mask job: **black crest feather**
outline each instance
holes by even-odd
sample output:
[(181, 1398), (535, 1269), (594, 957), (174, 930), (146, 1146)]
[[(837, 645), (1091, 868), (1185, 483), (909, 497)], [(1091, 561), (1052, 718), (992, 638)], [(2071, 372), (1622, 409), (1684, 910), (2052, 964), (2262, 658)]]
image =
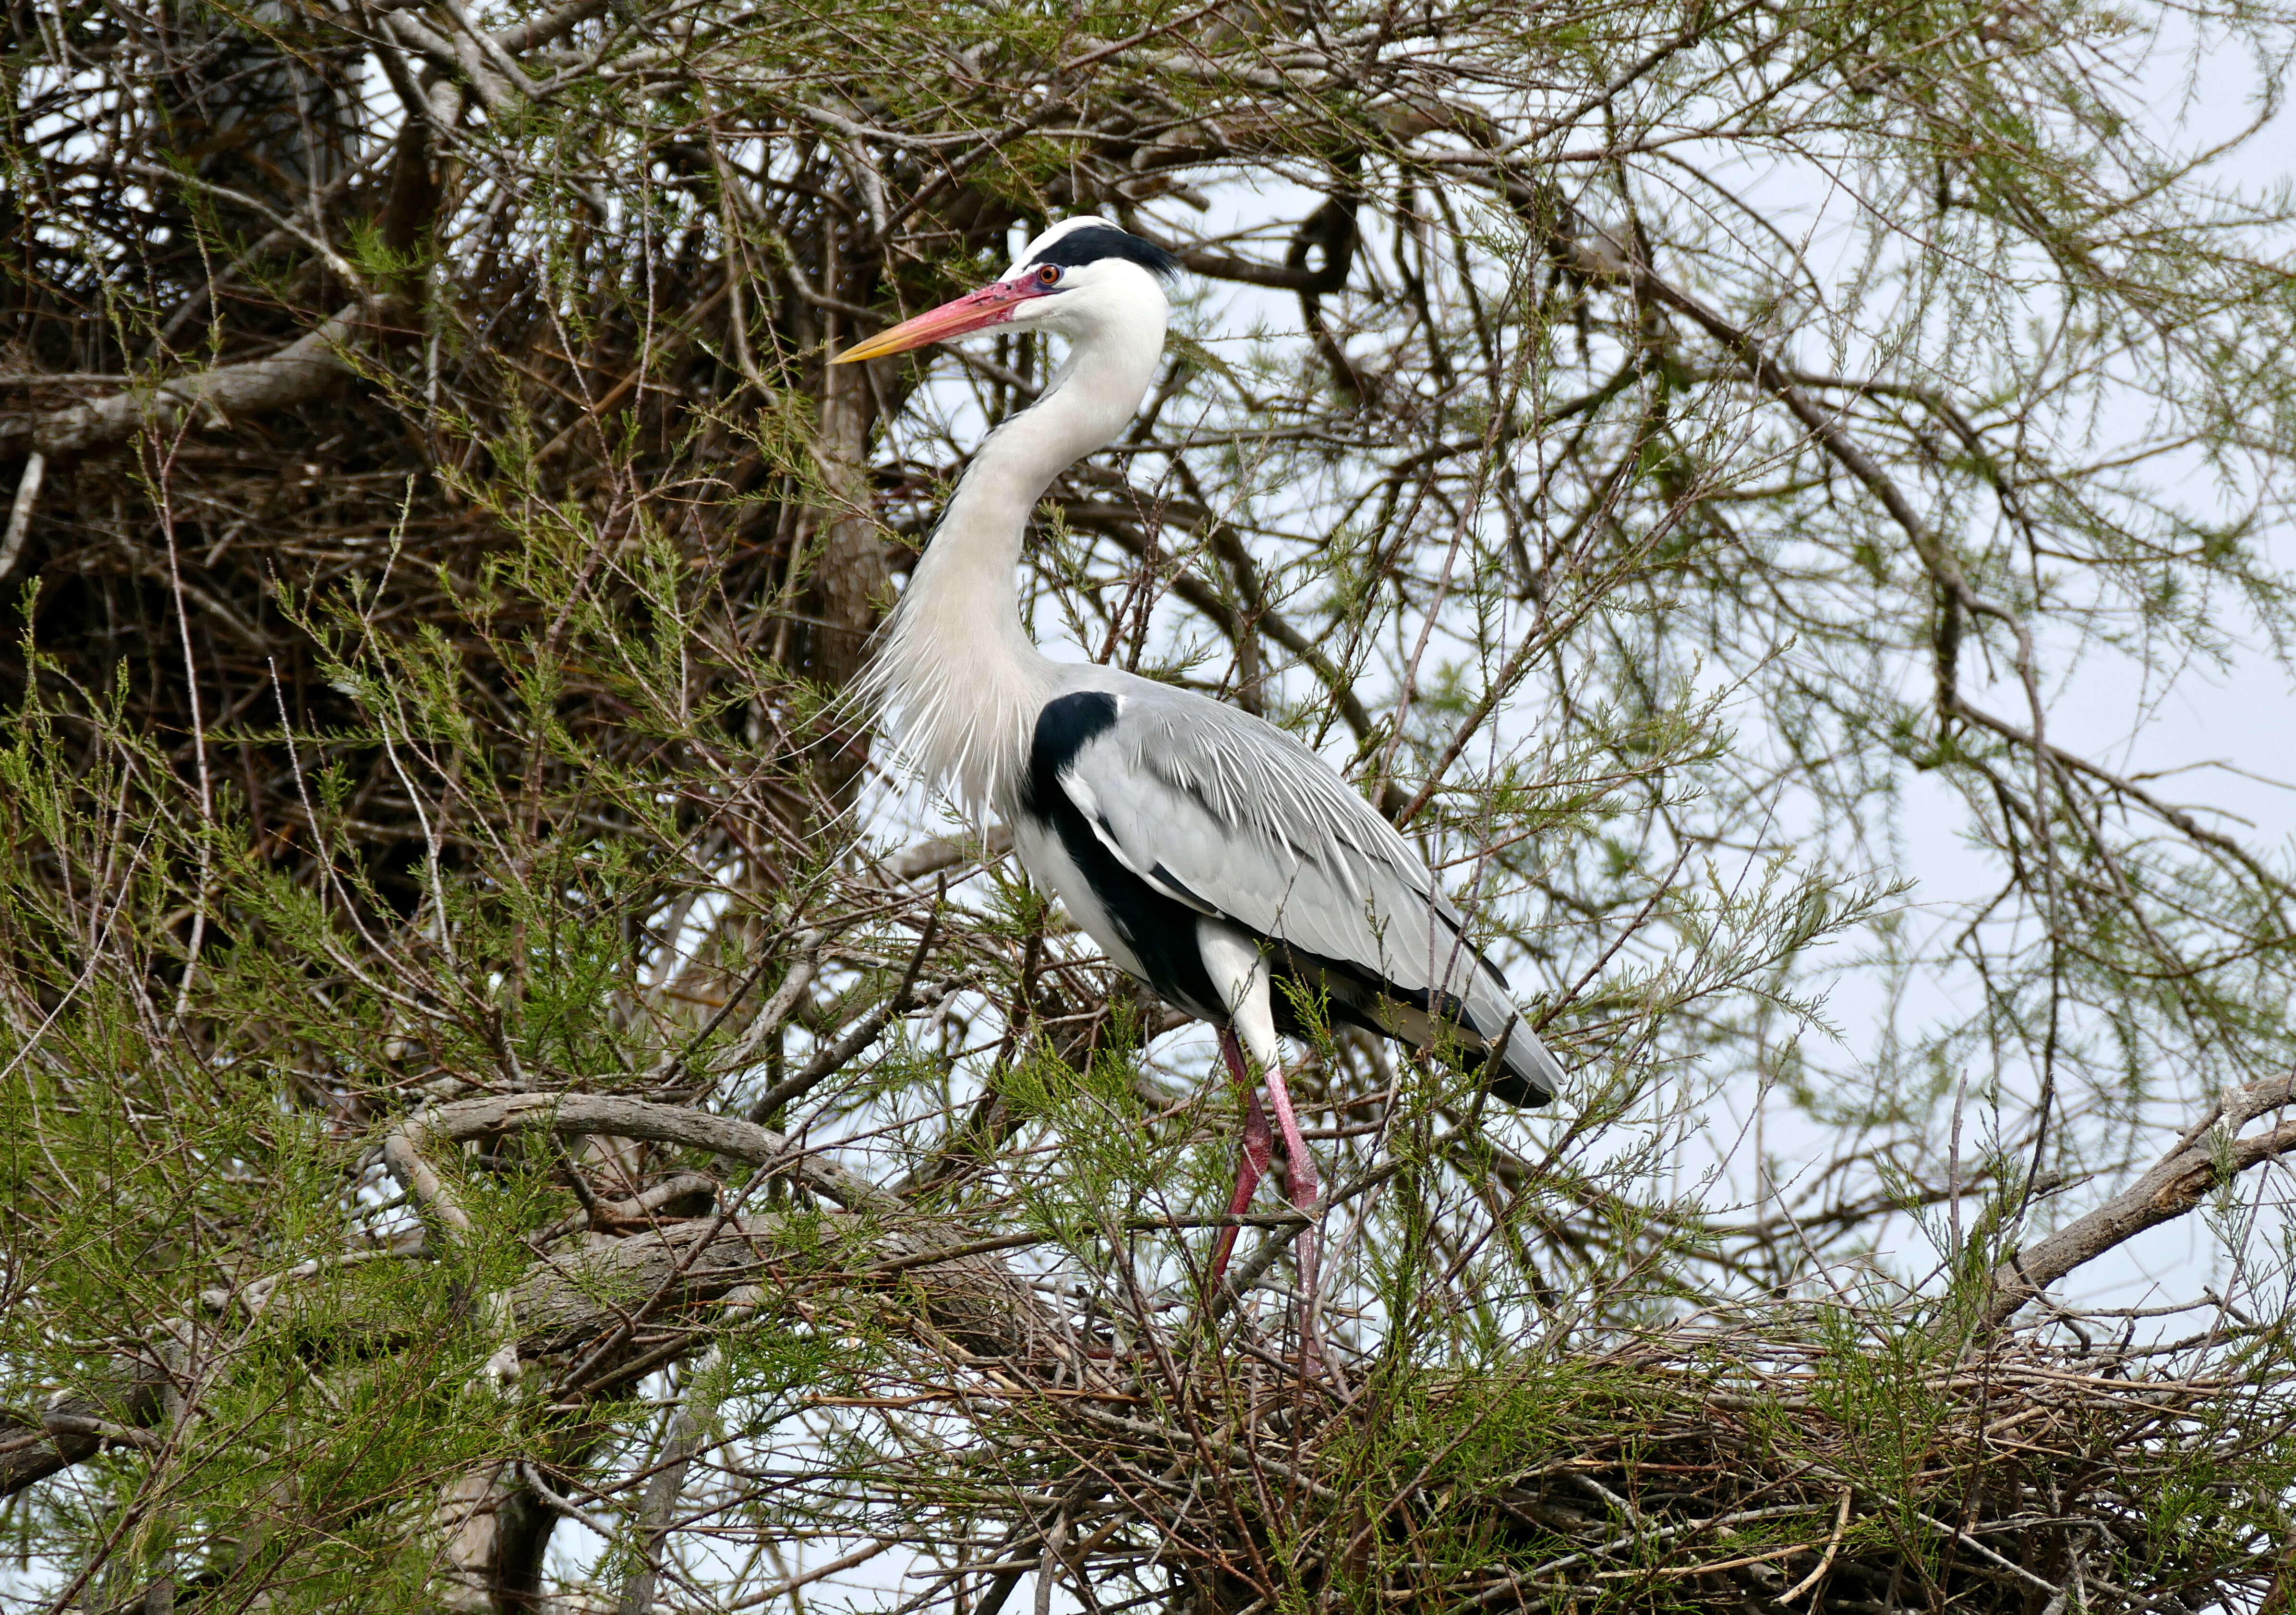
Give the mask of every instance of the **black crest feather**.
[(1177, 275), (1181, 266), (1176, 258), (1160, 246), (1111, 225), (1094, 225), (1073, 230), (1031, 258), (1030, 266), (1048, 264), (1069, 268), (1108, 258), (1120, 258), (1136, 264), (1167, 280)]

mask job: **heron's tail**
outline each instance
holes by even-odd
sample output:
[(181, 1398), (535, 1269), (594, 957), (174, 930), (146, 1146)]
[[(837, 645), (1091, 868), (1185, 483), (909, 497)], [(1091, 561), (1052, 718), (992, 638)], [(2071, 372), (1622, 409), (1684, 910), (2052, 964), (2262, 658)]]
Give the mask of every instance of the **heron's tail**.
[[(1440, 1061), (1460, 1075), (1480, 1081), (1488, 1078), (1489, 1094), (1500, 1102), (1520, 1108), (1537, 1108), (1554, 1101), (1563, 1077), (1562, 1069), (1513, 1004), (1496, 1010), (1491, 1003), (1462, 1006), (1454, 999), (1443, 1029), (1423, 1013), (1411, 1014), (1409, 1025), (1397, 1024), (1405, 1018), (1391, 1013), (1386, 1029), (1423, 1047), (1432, 1046)], [(1495, 1024), (1500, 1029), (1497, 1037), (1483, 1029)]]
[(1499, 971), (1479, 954), (1472, 955), (1473, 970), (1466, 983), (1464, 1004), (1454, 1000), (1461, 1024), (1476, 1034), (1453, 1064), (1462, 1074), (1483, 1079), (1488, 1070), (1488, 1091), (1495, 1099), (1519, 1108), (1534, 1108), (1550, 1103), (1560, 1090), (1563, 1074), (1559, 1063), (1530, 1027)]
[(1294, 979), (1329, 994), (1329, 1008), (1338, 1017), (1431, 1052), (1453, 1070), (1480, 1082), (1488, 1073), (1489, 1093), (1504, 1103), (1531, 1109), (1552, 1103), (1562, 1081), (1562, 1069), (1527, 1023), (1497, 971), (1478, 954), (1464, 953), (1457, 967), (1469, 974), (1466, 998), (1449, 993), (1425, 995), (1416, 1004), (1403, 1002), (1402, 989), (1292, 951), (1285, 956)]
[(1535, 1033), (1518, 1016), (1512, 1021), (1504, 1049), (1490, 1075), (1489, 1090), (1493, 1097), (1515, 1107), (1533, 1108), (1550, 1103), (1558, 1091), (1563, 1075), (1560, 1065)]

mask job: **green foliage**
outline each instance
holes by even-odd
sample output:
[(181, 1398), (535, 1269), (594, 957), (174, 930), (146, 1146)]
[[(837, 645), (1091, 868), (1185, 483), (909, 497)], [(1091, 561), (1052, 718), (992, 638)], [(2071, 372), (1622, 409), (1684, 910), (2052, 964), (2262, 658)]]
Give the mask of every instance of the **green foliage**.
[[(2085, 744), (2084, 681), (2130, 675), (2158, 731), (2175, 681), (2288, 654), (2289, 197), (2235, 195), (2147, 102), (2166, 47), (2091, 4), (1389, 5), (666, 6), (590, 10), (62, 5), (4, 44), (7, 365), (0, 455), (25, 488), (0, 562), (18, 593), (0, 772), (0, 1610), (704, 1608), (834, 1596), (898, 1607), (1010, 1608), (1040, 1573), (1111, 1610), (1720, 1609), (1964, 1610), (2279, 1609), (2288, 1599), (2291, 1243), (2269, 1183), (2295, 1042), (2288, 848)], [(1508, 1112), (1470, 1070), (1351, 1031), (1304, 994), (1292, 1079), (1331, 1200), (1312, 1245), (1263, 1193), (1222, 1292), (1209, 1282), (1242, 1119), (1217, 1054), (1114, 975), (990, 838), (907, 791), (850, 693), (869, 636), (981, 429), (1031, 402), (1058, 357), (1009, 334), (957, 360), (826, 367), (856, 334), (1002, 272), (1016, 231), (1095, 208), (1189, 254), (1168, 365), (1135, 431), (1054, 487), (1017, 584), (1037, 635), (1260, 711), (1332, 758), (1426, 853), (1572, 1078), (1551, 1114)], [(2166, 1297), (2198, 1321), (2024, 1300), (2029, 1263), (2076, 1275), (2155, 1212), (2199, 1251)], [(2236, 68), (2276, 106), (2292, 19), (2250, 7), (2187, 13), (2212, 103)], [(1301, 1342), (1311, 1247), (1324, 1373)], [(803, 1570), (878, 1541), (840, 1583)]]

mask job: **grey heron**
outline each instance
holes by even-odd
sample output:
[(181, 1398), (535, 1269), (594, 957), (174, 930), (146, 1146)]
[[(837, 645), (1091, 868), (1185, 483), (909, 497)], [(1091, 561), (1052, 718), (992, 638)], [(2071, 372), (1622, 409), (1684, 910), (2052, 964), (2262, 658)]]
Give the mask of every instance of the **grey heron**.
[[(1561, 1068), (1524, 1021), (1503, 974), (1464, 938), (1463, 920), (1413, 846), (1320, 756), (1281, 728), (1209, 697), (1105, 666), (1057, 662), (1040, 652), (1023, 627), (1015, 578), (1033, 506), (1062, 468), (1113, 440), (1139, 408), (1162, 354), (1174, 259), (1154, 244), (1088, 215), (1062, 221), (1032, 240), (1001, 279), (847, 349), (837, 362), (864, 361), (986, 330), (1046, 330), (1068, 339), (1068, 355), (1034, 405), (996, 427), (958, 482), (883, 634), (865, 683), (909, 759), (971, 812), (994, 811), (1009, 824), (1021, 864), (1114, 963), (1167, 1001), (1214, 1024), (1247, 1115), (1231, 1218), (1245, 1213), (1275, 1143), (1244, 1056), (1259, 1067), (1287, 1159), (1293, 1206), (1313, 1215), (1320, 1188), (1284, 1080), (1277, 1037), (1304, 1033), (1301, 1006), (1443, 1054), (1457, 1068), (1487, 1076), (1492, 1095), (1517, 1106), (1546, 1104), (1557, 1090)], [(1300, 1286), (1312, 1308), (1317, 1258), (1312, 1226), (1300, 1243)], [(1219, 1234), (1210, 1270), (1213, 1287), (1224, 1275), (1237, 1231), (1232, 1220)]]

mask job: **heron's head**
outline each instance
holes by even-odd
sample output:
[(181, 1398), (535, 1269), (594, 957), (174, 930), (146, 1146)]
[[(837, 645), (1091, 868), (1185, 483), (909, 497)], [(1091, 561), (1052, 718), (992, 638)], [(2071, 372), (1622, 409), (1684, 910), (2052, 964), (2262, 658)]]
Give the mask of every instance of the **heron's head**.
[(883, 357), (985, 330), (1046, 329), (1079, 342), (1102, 334), (1127, 336), (1151, 332), (1160, 345), (1168, 307), (1160, 283), (1177, 272), (1177, 264), (1167, 251), (1095, 216), (1081, 216), (1055, 224), (1026, 245), (1004, 278), (849, 348), (834, 362), (846, 363)]

